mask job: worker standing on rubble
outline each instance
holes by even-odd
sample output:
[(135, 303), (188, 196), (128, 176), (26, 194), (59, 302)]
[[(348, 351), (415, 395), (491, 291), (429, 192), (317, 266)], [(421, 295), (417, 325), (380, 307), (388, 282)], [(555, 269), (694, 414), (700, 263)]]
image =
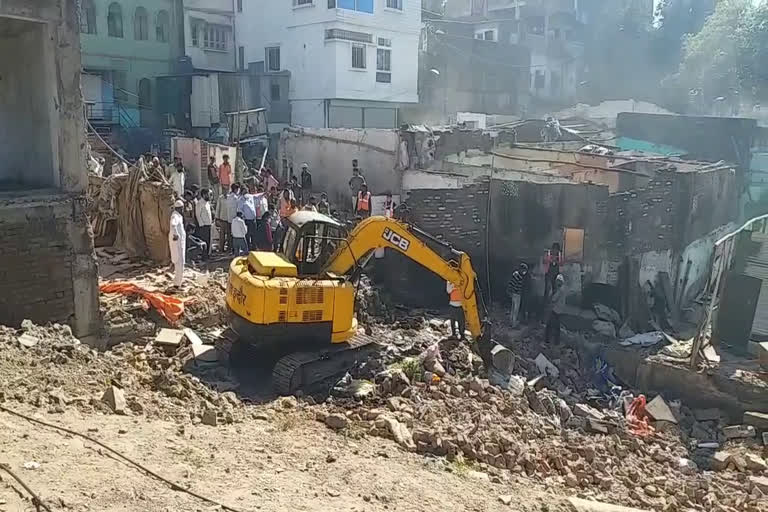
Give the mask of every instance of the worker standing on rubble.
[(232, 183), (230, 190), (225, 191), (223, 195), (219, 197), (216, 203), (216, 224), (220, 240), (219, 247), (220, 251), (224, 252), (228, 249), (234, 254), (234, 248), (232, 243), (231, 224), (236, 215), (237, 207), (237, 197), (240, 187), (238, 183)]
[(201, 192), (201, 198), (198, 200), (196, 208), (196, 216), (198, 223), (198, 227), (195, 234), (208, 245), (203, 255), (203, 259), (207, 260), (211, 250), (211, 229), (213, 222), (210, 201), (210, 193), (209, 189), (203, 189)]
[(169, 245), (172, 263), (174, 264), (174, 286), (181, 287), (183, 280), (183, 272), (185, 263), (186, 241), (186, 234), (184, 226), (184, 219), (182, 214), (185, 206), (184, 201), (179, 199), (175, 201), (173, 210), (171, 214), (169, 236)]
[(238, 211), (235, 218), (232, 220), (231, 227), (233, 250), (236, 256), (245, 256), (248, 252), (248, 247), (246, 239), (247, 231), (247, 227), (243, 217), (243, 211)]
[(214, 199), (217, 203), (220, 196), (218, 172), (218, 168), (216, 165), (214, 156), (209, 156), (209, 163), (207, 169), (208, 180), (211, 187), (214, 191)]
[(357, 197), (356, 206), (356, 214), (362, 218), (370, 217), (371, 213), (371, 194), (368, 190), (367, 184), (363, 183)]
[(243, 213), (243, 218), (247, 227), (246, 239), (249, 250), (255, 250), (255, 244), (257, 225), (257, 210), (255, 200), (255, 194), (256, 192), (255, 185), (252, 181), (247, 184), (248, 189), (239, 197), (237, 211)]
[(549, 298), (550, 293), (554, 293), (554, 286), (556, 278), (560, 273), (563, 262), (563, 259), (560, 244), (555, 241), (552, 245), (550, 250), (546, 251), (544, 258), (545, 272), (545, 293), (544, 295), (545, 301)]
[(560, 315), (564, 312), (565, 304), (566, 292), (564, 284), (564, 278), (562, 274), (558, 274), (555, 279), (552, 297), (550, 303), (550, 311), (545, 330), (545, 342), (551, 341), (556, 345), (560, 345)]
[(514, 271), (507, 287), (507, 293), (511, 301), (510, 318), (510, 323), (513, 328), (517, 327), (519, 323), (519, 315), (524, 284), (525, 279), (528, 272), (528, 267), (526, 263), (521, 263), (519, 269)]
[(359, 168), (357, 159), (353, 159), (352, 164), (352, 172), (353, 174), (349, 181), (349, 185), (351, 194), (352, 202), (352, 212), (357, 212), (357, 203), (358, 195), (363, 185), (365, 185), (366, 181)]
[(320, 200), (317, 206), (317, 211), (322, 214), (329, 216), (331, 214), (330, 210), (330, 206), (327, 195), (324, 191), (320, 196)]
[(450, 281), (446, 281), (446, 293), (449, 294), (449, 313), (452, 334), (452, 338), (457, 338), (463, 340), (467, 339), (465, 337), (466, 324), (462, 305), (463, 303), (463, 298), (461, 290), (457, 288)]
[(307, 163), (306, 162), (302, 164), (301, 181), (302, 198), (302, 203), (306, 203), (309, 199), (311, 195), (312, 187), (312, 175), (310, 171)]

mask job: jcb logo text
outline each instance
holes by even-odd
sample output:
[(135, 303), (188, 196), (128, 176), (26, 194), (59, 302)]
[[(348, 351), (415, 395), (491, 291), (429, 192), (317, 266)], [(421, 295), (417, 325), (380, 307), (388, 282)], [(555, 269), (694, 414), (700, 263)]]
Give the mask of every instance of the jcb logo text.
[(390, 228), (385, 228), (382, 237), (386, 240), (405, 252), (409, 249), (410, 241), (389, 229)]

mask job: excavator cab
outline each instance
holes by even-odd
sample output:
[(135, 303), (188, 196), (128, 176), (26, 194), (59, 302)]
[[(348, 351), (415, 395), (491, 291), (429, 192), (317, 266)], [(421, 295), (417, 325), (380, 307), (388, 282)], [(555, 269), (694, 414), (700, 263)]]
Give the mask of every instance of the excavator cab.
[(287, 225), (282, 238), (278, 244), (278, 253), (286, 260), (296, 265), (298, 276), (310, 276), (319, 274), (326, 266), (330, 258), (346, 237), (346, 231), (342, 225), (330, 217), (314, 212), (300, 211), (285, 220)]

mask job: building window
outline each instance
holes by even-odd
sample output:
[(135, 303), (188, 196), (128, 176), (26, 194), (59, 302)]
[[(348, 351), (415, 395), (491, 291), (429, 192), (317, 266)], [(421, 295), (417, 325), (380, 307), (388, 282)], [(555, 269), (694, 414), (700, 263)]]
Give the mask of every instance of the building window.
[(240, 71), (245, 69), (245, 49), (243, 46), (239, 46), (238, 49), (238, 61)]
[(545, 76), (544, 71), (540, 70), (535, 71), (534, 84), (534, 88), (537, 89), (544, 89), (545, 85)]
[(158, 42), (168, 42), (169, 38), (170, 24), (170, 20), (168, 12), (164, 10), (160, 10), (157, 15), (156, 32), (156, 38)]
[(80, 6), (80, 32), (86, 34), (96, 34), (96, 12), (93, 0), (82, 0)]
[(280, 47), (268, 47), (265, 49), (266, 53), (265, 58), (268, 72), (273, 72), (280, 71)]
[(237, 12), (243, 12), (243, 0), (237, 0)]
[(143, 41), (148, 40), (148, 15), (146, 9), (140, 6), (136, 8), (134, 18), (134, 39), (136, 40)]
[(312, 5), (314, 4), (314, 0), (293, 0), (293, 5), (296, 6), (303, 6)]
[(385, 48), (377, 48), (377, 68), (376, 81), (382, 83), (391, 83), (391, 49)]
[(351, 10), (373, 14), (374, 10), (374, 0), (337, 0), (336, 3), (337, 7), (339, 8)]
[(583, 262), (584, 244), (584, 230), (576, 228), (564, 228), (564, 244), (563, 257), (566, 262)]
[(191, 22), (191, 38), (192, 46), (196, 47), (200, 47), (199, 35), (202, 28), (198, 22)]
[(123, 38), (124, 36), (123, 30), (122, 7), (116, 2), (115, 2), (109, 5), (108, 10), (107, 23), (108, 21), (108, 37)]
[[(227, 31), (226, 27), (220, 25), (206, 24), (199, 24), (198, 27), (203, 33), (203, 48), (207, 50), (226, 51), (228, 47), (227, 35)], [(194, 35), (193, 37), (193, 46), (194, 44)]]
[(280, 101), (281, 97), (280, 90), (280, 86), (278, 82), (271, 82), (270, 87), (270, 95), (271, 101)]
[(363, 45), (352, 44), (352, 69), (366, 69), (366, 47)]
[(486, 30), (480, 30), (475, 32), (475, 39), (490, 41), (497, 41), (496, 34), (496, 29), (488, 29)]
[(386, 7), (392, 9), (402, 10), (403, 8), (403, 0), (386, 0)]
[(373, 38), (372, 34), (340, 29), (325, 29), (325, 40), (343, 40), (367, 43), (372, 43)]
[(336, 7), (336, 0), (328, 0), (328, 8), (331, 9)]

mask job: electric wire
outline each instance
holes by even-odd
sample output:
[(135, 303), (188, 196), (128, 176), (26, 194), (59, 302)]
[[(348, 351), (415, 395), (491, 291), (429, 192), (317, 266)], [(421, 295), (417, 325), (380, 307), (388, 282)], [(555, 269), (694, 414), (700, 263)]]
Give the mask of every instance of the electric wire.
[[(10, 409), (4, 406), (0, 405), (0, 411), (4, 412), (23, 419), (35, 424), (41, 425), (56, 430), (87, 440), (103, 448), (136, 468), (142, 472), (166, 484), (173, 490), (183, 492), (200, 500), (230, 512), (245, 512), (239, 509), (229, 506), (195, 492), (188, 488), (174, 482), (149, 469), (108, 445), (89, 436), (76, 431), (40, 420)], [(8, 468), (0, 466), (8, 472)], [(50, 508), (44, 507), (50, 512)]]
[(53, 512), (32, 489), (17, 475), (11, 469), (9, 464), (5, 463), (0, 463), (0, 469), (6, 472), (17, 482), (25, 489), (27, 493), (31, 495), (32, 499), (32, 503), (36, 508), (39, 512), (42, 508), (48, 512)]

